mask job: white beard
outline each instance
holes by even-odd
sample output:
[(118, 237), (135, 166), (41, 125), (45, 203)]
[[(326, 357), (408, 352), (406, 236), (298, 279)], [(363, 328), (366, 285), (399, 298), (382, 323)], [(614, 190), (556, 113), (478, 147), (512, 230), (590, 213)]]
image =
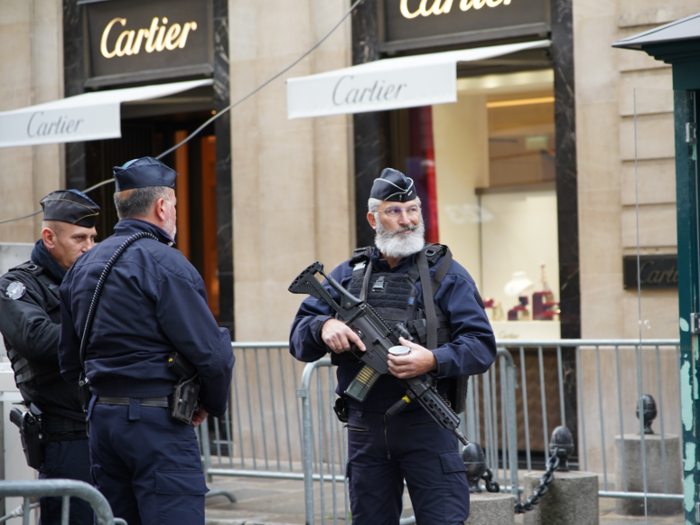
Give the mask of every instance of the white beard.
[[(424, 240), (425, 228), (422, 216), (418, 226), (409, 225), (390, 232), (385, 229), (377, 218), (376, 222), (377, 226), (375, 240), (375, 245), (385, 257), (392, 258), (405, 258), (418, 252), (424, 247)], [(400, 233), (411, 230), (406, 234), (400, 235)]]

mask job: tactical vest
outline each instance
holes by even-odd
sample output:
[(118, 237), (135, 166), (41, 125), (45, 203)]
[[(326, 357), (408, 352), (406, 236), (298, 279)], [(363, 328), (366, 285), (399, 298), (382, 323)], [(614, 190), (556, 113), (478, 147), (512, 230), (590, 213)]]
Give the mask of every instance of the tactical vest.
[[(18, 387), (23, 384), (33, 380), (38, 385), (48, 384), (57, 380), (61, 377), (59, 369), (55, 366), (41, 364), (29, 361), (23, 357), (5, 340), (7, 351), (15, 377), (15, 381)], [(31, 261), (30, 261), (9, 270), (10, 272), (17, 271), (22, 271), (33, 275), (37, 278), (36, 281), (42, 289), (41, 291), (46, 303), (43, 310), (48, 311), (56, 307), (60, 304), (58, 297), (53, 291), (53, 289), (58, 290), (58, 286), (46, 273), (43, 267)]]
[[(368, 247), (356, 249), (349, 264), (354, 267), (351, 279), (347, 287), (350, 293), (371, 305), (376, 312), (392, 328), (401, 321), (417, 343), (429, 349), (434, 349), (452, 341), (452, 330), (448, 319), (439, 307), (434, 304), (434, 297), (450, 267), (452, 259), (452, 254), (447, 246), (436, 244), (427, 244), (416, 258), (416, 263), (405, 273), (373, 272), (370, 260), (372, 248)], [(467, 378), (460, 378), (449, 382), (446, 395), (457, 413), (462, 410), (466, 394)], [(424, 307), (420, 309), (417, 304), (418, 290), (415, 283), (419, 280), (430, 280), (430, 294), (425, 293), (426, 286), (422, 283)], [(344, 352), (340, 354), (331, 353), (332, 363), (337, 365), (341, 360), (358, 360), (350, 352)], [(440, 264), (431, 280), (428, 269), (434, 266), (439, 260)]]

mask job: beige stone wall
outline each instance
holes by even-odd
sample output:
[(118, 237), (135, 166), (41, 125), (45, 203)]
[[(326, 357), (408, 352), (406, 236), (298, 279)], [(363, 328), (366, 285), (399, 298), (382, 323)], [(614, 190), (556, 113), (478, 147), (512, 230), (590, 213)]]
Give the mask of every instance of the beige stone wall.
[[(619, 40), (697, 12), (697, 4), (686, 0), (672, 0), (661, 5), (650, 0), (574, 0), (574, 22), (579, 200), (579, 219), (582, 304), (582, 338), (639, 338), (639, 302), (636, 291), (625, 291), (622, 287), (622, 256), (636, 254), (638, 236), (641, 254), (676, 253), (674, 146), (673, 141), (673, 96), (670, 66), (654, 60), (643, 52), (614, 49), (609, 45)], [(642, 291), (641, 303), (642, 338), (678, 338), (677, 294), (673, 291)], [(637, 185), (635, 181), (635, 93), (637, 120), (636, 125)], [(639, 218), (637, 222), (637, 192), (639, 204)]]
[[(0, 0), (0, 112), (63, 98), (63, 61), (62, 0), (30, 0), (19, 2), (12, 0)], [(39, 209), (39, 202), (47, 193), (64, 187), (63, 160), (63, 145), (46, 145), (34, 147), (17, 147), (0, 149), (0, 220), (26, 214)], [(33, 242), (40, 233), (41, 214), (33, 218), (0, 225), (0, 242)]]
[[(621, 39), (698, 12), (697, 4), (686, 0), (670, 0), (662, 5), (650, 0), (574, 0), (574, 42), (575, 56), (580, 249), (582, 306), (582, 338), (640, 338), (640, 302), (643, 338), (678, 338), (678, 307), (676, 291), (643, 291), (640, 301), (635, 290), (623, 290), (622, 261), (624, 255), (637, 255), (637, 238), (641, 255), (676, 253), (676, 230), (672, 79), (670, 66), (654, 60), (643, 52), (614, 49), (610, 45)], [(581, 366), (585, 436), (580, 433), (579, 444), (585, 439), (588, 470), (603, 472), (604, 456), (609, 476), (614, 472), (614, 436), (620, 433), (620, 413), (617, 397), (621, 395), (623, 429), (633, 433), (639, 426), (634, 412), (637, 393), (637, 362), (631, 349), (622, 349), (616, 357), (614, 349), (581, 350)], [(648, 348), (639, 356), (643, 392), (663, 400), (665, 432), (677, 434), (680, 430), (676, 350)], [(654, 426), (657, 433), (661, 427), (658, 421)], [(635, 144), (637, 161), (635, 180)], [(637, 221), (637, 199), (639, 204), (639, 217)]]
[[(231, 112), (236, 340), (242, 341), (286, 340), (294, 314), (303, 296), (288, 294), (287, 288), (295, 276), (308, 265), (319, 259), (329, 271), (349, 256), (352, 244), (352, 195), (350, 130), (351, 116), (288, 120), (285, 79), (345, 67), (350, 64), (350, 23), (349, 19), (323, 45), (289, 72)], [(345, 2), (323, 0), (250, 2), (246, 0), (229, 0), (231, 100), (236, 100), (295, 60), (332, 27), (347, 9)]]

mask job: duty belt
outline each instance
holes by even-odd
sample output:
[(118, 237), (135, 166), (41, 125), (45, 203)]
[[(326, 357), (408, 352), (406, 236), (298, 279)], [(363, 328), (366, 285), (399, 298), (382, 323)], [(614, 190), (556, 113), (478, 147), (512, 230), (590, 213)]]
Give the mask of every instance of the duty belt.
[[(168, 397), (155, 397), (151, 398), (139, 398), (140, 406), (168, 408), (169, 404), (168, 401)], [(99, 396), (95, 402), (95, 404), (111, 405), (122, 405), (126, 406), (130, 405), (130, 398), (120, 397), (115, 397)]]
[(86, 422), (82, 422), (50, 414), (43, 413), (41, 417), (43, 429), (49, 436), (49, 441), (68, 441), (76, 439), (86, 438)]

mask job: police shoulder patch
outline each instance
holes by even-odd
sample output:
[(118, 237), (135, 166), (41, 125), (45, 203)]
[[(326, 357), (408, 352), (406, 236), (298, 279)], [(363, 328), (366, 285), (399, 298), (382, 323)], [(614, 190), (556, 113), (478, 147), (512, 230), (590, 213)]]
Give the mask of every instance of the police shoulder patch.
[(7, 287), (5, 293), (7, 297), (11, 299), (16, 300), (20, 299), (26, 293), (26, 288), (25, 284), (20, 281), (12, 281)]

